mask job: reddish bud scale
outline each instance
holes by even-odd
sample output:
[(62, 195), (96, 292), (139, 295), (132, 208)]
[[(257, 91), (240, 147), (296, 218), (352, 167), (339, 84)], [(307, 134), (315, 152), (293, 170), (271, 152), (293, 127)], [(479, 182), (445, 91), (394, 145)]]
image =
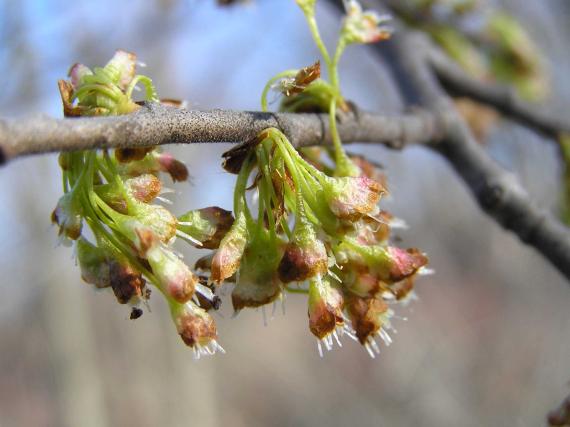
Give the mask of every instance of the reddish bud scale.
[(413, 248), (405, 250), (395, 247), (388, 247), (387, 251), (391, 259), (391, 265), (389, 273), (389, 278), (391, 282), (398, 282), (411, 276), (428, 263), (428, 258), (417, 249)]
[(163, 153), (158, 156), (158, 161), (162, 170), (168, 173), (171, 177), (174, 182), (180, 182), (188, 180), (189, 175), (187, 167), (181, 162), (176, 159), (169, 153)]
[(364, 298), (353, 296), (347, 299), (347, 312), (351, 321), (353, 328), (360, 343), (364, 345), (370, 336), (374, 336), (382, 327), (388, 312), (388, 306), (384, 301), (374, 298)]
[(115, 157), (119, 163), (125, 163), (133, 161), (138, 161), (144, 159), (149, 152), (153, 151), (155, 147), (136, 147), (132, 148), (120, 148), (115, 150)]

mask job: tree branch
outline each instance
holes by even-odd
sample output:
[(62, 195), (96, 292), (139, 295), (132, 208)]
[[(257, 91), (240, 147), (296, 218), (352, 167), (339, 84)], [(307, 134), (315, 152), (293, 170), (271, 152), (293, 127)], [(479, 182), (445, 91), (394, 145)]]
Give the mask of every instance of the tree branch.
[[(403, 85), (408, 92), (415, 92), (414, 98), (424, 107), (433, 109), (444, 118), (446, 133), (439, 143), (432, 146), (450, 162), (469, 188), (483, 210), (505, 228), (515, 233), (524, 242), (532, 246), (545, 256), (566, 278), (570, 279), (570, 230), (550, 214), (535, 205), (513, 175), (507, 172), (493, 161), (477, 142), (459, 114), (454, 107), (451, 100), (441, 87), (429, 64), (427, 55), (431, 50), (431, 42), (421, 33), (399, 32), (391, 43), (392, 57), (396, 62), (395, 68), (399, 85)], [(400, 70), (407, 70), (404, 75)]]
[[(43, 116), (7, 121), (0, 119), (0, 163), (20, 156), (52, 152), (104, 148), (136, 147), (180, 143), (223, 142), (240, 142), (249, 140), (266, 128), (275, 127), (283, 131), (295, 146), (321, 145), (332, 144), (328, 116), (315, 114), (270, 113), (227, 111), (222, 110), (202, 111), (185, 110), (156, 104), (148, 104), (133, 114), (123, 116), (56, 119)], [(339, 131), (344, 142), (382, 143), (394, 148), (401, 148), (407, 145), (427, 143), (441, 139), (441, 122), (436, 115), (419, 111), (413, 114), (397, 115), (386, 115), (361, 112), (340, 116)]]
[(532, 128), (550, 138), (557, 138), (560, 133), (570, 133), (570, 118), (565, 119), (557, 116), (553, 111), (549, 111), (544, 107), (527, 103), (518, 96), (514, 88), (485, 82), (471, 77), (436, 46), (431, 45), (428, 56), (429, 62), (443, 85), (452, 94), (471, 98), (479, 102), (492, 106), (500, 112), (523, 125)]

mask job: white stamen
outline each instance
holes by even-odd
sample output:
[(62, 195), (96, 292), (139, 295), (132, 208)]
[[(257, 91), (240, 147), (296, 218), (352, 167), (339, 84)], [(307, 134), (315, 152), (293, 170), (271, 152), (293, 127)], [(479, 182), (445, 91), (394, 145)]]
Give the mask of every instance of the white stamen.
[(161, 190), (160, 194), (163, 194), (176, 193), (176, 190), (168, 187), (163, 187)]
[(265, 309), (265, 305), (263, 305), (262, 308), (263, 323), (266, 328), (268, 326), (266, 310)]
[(433, 269), (428, 268), (424, 267), (422, 267), (418, 270), (417, 274), (423, 276), (431, 275), (435, 274), (435, 270)]
[(378, 335), (379, 333), (380, 338), (385, 342), (386, 346), (388, 346), (393, 342), (391, 338), (387, 332), (383, 329), (380, 329)]
[(206, 286), (202, 285), (201, 283), (197, 283), (195, 286), (195, 290), (207, 299), (211, 301), (213, 301), (215, 295), (214, 294), (212, 290)]
[(182, 239), (190, 243), (200, 247), (202, 246), (202, 243), (198, 240), (183, 232), (179, 230), (176, 230), (176, 235)]
[(368, 353), (371, 358), (374, 359), (375, 357), (374, 351), (371, 348), (368, 342), (366, 342), (364, 346)]
[(337, 332), (336, 328), (333, 332), (333, 335), (339, 347), (342, 347), (342, 344), (337, 333)]
[(334, 273), (330, 270), (328, 270), (328, 274), (334, 279), (340, 283), (342, 283), (342, 280)]
[(286, 306), (285, 302), (286, 298), (285, 293), (281, 293), (280, 295), (281, 301), (282, 313), (284, 317), (286, 314)]
[(373, 337), (369, 337), (369, 341), (372, 348), (377, 354), (380, 354), (380, 350), (377, 343), (374, 339)]
[(173, 205), (173, 202), (170, 200), (166, 198), (159, 196), (157, 196), (156, 199), (168, 205)]

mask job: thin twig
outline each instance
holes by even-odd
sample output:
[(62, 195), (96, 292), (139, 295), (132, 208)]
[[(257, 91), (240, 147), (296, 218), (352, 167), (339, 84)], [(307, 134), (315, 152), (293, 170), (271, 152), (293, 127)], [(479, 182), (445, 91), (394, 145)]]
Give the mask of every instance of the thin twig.
[(432, 45), (429, 51), (428, 59), (435, 72), (446, 89), (454, 95), (465, 96), (482, 103), (493, 107), (498, 111), (521, 124), (537, 131), (550, 138), (556, 138), (562, 133), (570, 133), (570, 118), (557, 117), (557, 113), (543, 106), (531, 104), (521, 99), (516, 93), (514, 88), (482, 81), (470, 76), (438, 48)]
[[(249, 140), (266, 128), (276, 127), (282, 130), (296, 146), (332, 144), (328, 126), (329, 120), (327, 115), (227, 111), (223, 110), (201, 111), (178, 109), (157, 104), (148, 104), (133, 114), (121, 116), (89, 118), (56, 119), (45, 116), (39, 116), (13, 120), (0, 120), (0, 163), (20, 156), (52, 152), (104, 148), (135, 147), (181, 143), (222, 142), (240, 142)], [(437, 116), (420, 111), (411, 114), (395, 115), (386, 115), (361, 112), (345, 114), (340, 120), (339, 129), (342, 139), (347, 142), (382, 143), (394, 148), (400, 148), (412, 144), (423, 144), (438, 140), (441, 136), (441, 124)]]

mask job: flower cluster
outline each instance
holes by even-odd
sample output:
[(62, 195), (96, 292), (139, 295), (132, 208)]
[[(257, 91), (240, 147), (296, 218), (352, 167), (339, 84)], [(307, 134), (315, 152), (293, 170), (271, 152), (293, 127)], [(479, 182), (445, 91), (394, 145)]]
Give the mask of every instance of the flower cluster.
[[(196, 356), (222, 350), (218, 344), (216, 326), (207, 310), (218, 305), (218, 299), (199, 277), (186, 265), (172, 246), (177, 237), (199, 247), (216, 248), (222, 236), (234, 221), (230, 212), (214, 207), (188, 212), (178, 218), (166, 208), (154, 201), (168, 202), (161, 195), (163, 191), (162, 171), (169, 174), (174, 182), (188, 179), (187, 167), (170, 154), (160, 152), (152, 147), (119, 149), (111, 155), (107, 150), (86, 152), (62, 153), (59, 158), (63, 176), (64, 195), (60, 199), (51, 217), (58, 227), (62, 242), (74, 242), (83, 280), (99, 288), (111, 288), (119, 303), (132, 305), (131, 319), (139, 318), (142, 313), (140, 305), (148, 300), (150, 293), (147, 283), (154, 285), (168, 302), (175, 325), (184, 342), (194, 349)], [(66, 116), (126, 114), (135, 110), (140, 106), (132, 100), (132, 92), (137, 82), (145, 85), (147, 102), (157, 102), (156, 92), (149, 78), (135, 74), (136, 59), (134, 54), (119, 50), (105, 67), (92, 70), (81, 64), (75, 64), (70, 71), (70, 81), (59, 81)], [(89, 226), (92, 242), (86, 235), (83, 224)]]
[[(275, 302), (287, 292), (308, 294), (309, 329), (318, 338), (319, 348), (331, 348), (334, 339), (340, 343), (339, 334), (352, 336), (367, 348), (373, 357), (378, 348), (374, 338), (378, 335), (388, 343), (392, 303), (405, 301), (411, 297), (415, 278), (425, 270), (427, 257), (417, 249), (401, 249), (389, 244), (390, 228), (402, 224), (387, 213), (378, 209), (378, 202), (387, 191), (381, 173), (363, 158), (350, 159), (360, 172), (358, 176), (335, 176), (335, 169), (326, 166), (318, 157), (300, 154), (279, 130), (271, 128), (262, 132), (255, 140), (248, 143), (249, 154), (242, 158), (234, 196), (235, 221), (211, 258), (199, 260), (197, 267), (203, 269), (216, 285), (226, 281), (235, 283), (232, 293), (232, 301), (235, 312), (247, 307), (258, 307)], [(235, 169), (235, 159), (241, 157), (241, 148), (226, 153), (226, 161)], [(252, 203), (246, 193), (254, 188), (257, 212), (252, 212)]]
[[(226, 170), (238, 174), (234, 195), (235, 222), (212, 254), (199, 260), (196, 265), (216, 285), (226, 282), (234, 283), (232, 301), (235, 312), (247, 307), (262, 307), (282, 298), (285, 293), (299, 293), (308, 295), (309, 329), (316, 336), (320, 355), (324, 347), (330, 351), (334, 341), (341, 343), (340, 336), (347, 335), (359, 341), (373, 357), (379, 350), (374, 337), (390, 342), (388, 332), (395, 303), (407, 301), (412, 296), (416, 277), (426, 271), (427, 257), (417, 249), (401, 249), (390, 244), (390, 228), (403, 224), (378, 207), (378, 202), (387, 191), (383, 172), (361, 157), (349, 157), (342, 146), (336, 127), (336, 107), (349, 114), (352, 106), (341, 96), (338, 77), (338, 62), (346, 46), (352, 43), (366, 43), (386, 38), (389, 34), (383, 26), (385, 20), (362, 10), (356, 1), (347, 1), (347, 16), (342, 26), (335, 55), (331, 57), (322, 42), (314, 18), (314, 1), (296, 0), (306, 17), (329, 73), (330, 83), (321, 78), (320, 62), (301, 69), (282, 72), (269, 80), (262, 94), (262, 108), (266, 111), (268, 91), (276, 88), (283, 97), (280, 110), (296, 112), (305, 111), (328, 112), (334, 145), (329, 162), (321, 158), (321, 149), (296, 150), (284, 134), (276, 128), (265, 129), (255, 139), (224, 153)], [(248, 191), (254, 191), (254, 196), (248, 198)]]
[[(188, 179), (187, 167), (171, 155), (149, 147), (60, 154), (64, 192), (52, 216), (63, 242), (74, 242), (83, 280), (99, 288), (111, 288), (120, 304), (132, 305), (131, 319), (138, 318), (150, 293), (147, 283), (156, 287), (168, 303), (174, 324), (183, 341), (199, 356), (223, 350), (217, 342), (217, 327), (208, 310), (219, 308), (220, 300), (214, 293), (222, 283), (233, 283), (231, 299), (234, 310), (263, 307), (283, 298), (286, 293), (307, 294), (309, 329), (316, 336), (320, 355), (344, 334), (359, 341), (373, 358), (379, 351), (375, 336), (390, 344), (389, 330), (394, 304), (411, 299), (416, 277), (426, 271), (427, 257), (416, 248), (402, 249), (391, 244), (391, 229), (403, 224), (377, 205), (387, 192), (385, 176), (381, 170), (363, 158), (347, 155), (337, 130), (337, 114), (350, 114), (354, 108), (341, 94), (337, 67), (345, 47), (353, 43), (367, 43), (389, 37), (382, 18), (362, 10), (356, 1), (346, 1), (347, 16), (341, 28), (336, 53), (331, 57), (321, 40), (314, 14), (315, 1), (296, 0), (304, 13), (331, 80), (322, 79), (320, 61), (306, 68), (280, 73), (269, 81), (262, 94), (262, 108), (267, 111), (267, 94), (276, 88), (283, 97), (280, 109), (293, 112), (312, 111), (328, 113), (333, 144), (326, 159), (321, 149), (307, 148), (298, 151), (281, 131), (272, 127), (224, 154), (226, 171), (237, 174), (232, 213), (216, 206), (191, 211), (177, 217), (157, 201), (164, 202), (162, 172), (168, 173), (174, 182)], [(59, 81), (65, 116), (127, 114), (141, 107), (131, 97), (137, 82), (145, 86), (145, 102), (159, 102), (150, 78), (135, 74), (136, 56), (119, 50), (105, 67), (92, 70), (78, 63), (70, 69), (70, 81)], [(172, 246), (177, 238), (213, 252), (197, 261), (192, 271)], [(91, 229), (88, 236), (83, 225)]]

